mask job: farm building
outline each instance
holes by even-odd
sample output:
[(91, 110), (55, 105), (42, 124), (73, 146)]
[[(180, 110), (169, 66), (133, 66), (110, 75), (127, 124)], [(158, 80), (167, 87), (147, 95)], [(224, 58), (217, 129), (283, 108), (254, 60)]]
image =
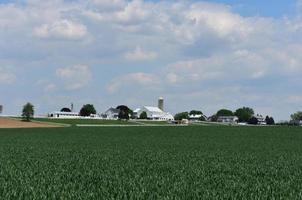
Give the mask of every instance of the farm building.
[(80, 117), (79, 113), (73, 112), (64, 112), (56, 111), (51, 113), (50, 114), (49, 112), (48, 117), (53, 118), (60, 118), (64, 119), (62, 118), (66, 119), (70, 118), (71, 119), (80, 118)]
[(217, 122), (226, 123), (238, 123), (239, 119), (237, 116), (219, 116), (217, 120)]
[(262, 115), (256, 114), (258, 115), (252, 116), (254, 117), (258, 120), (258, 124), (261, 125), (266, 125), (267, 124), (264, 117)]
[(167, 113), (163, 111), (159, 108), (158, 107), (146, 106), (141, 107), (143, 108), (139, 108), (135, 110), (134, 109), (134, 114), (136, 117), (137, 118), (144, 112), (148, 113), (147, 114), (147, 118), (151, 120), (167, 121), (171, 121), (175, 119), (174, 118), (170, 113)]
[(102, 114), (103, 118), (113, 120), (117, 120), (119, 115), (120, 110), (115, 108), (111, 108), (113, 107), (109, 108), (103, 115)]
[(63, 112), (57, 111), (55, 112), (49, 113), (48, 116), (49, 118), (53, 118), (68, 119), (100, 119), (102, 118), (98, 115), (96, 114), (91, 114), (91, 115), (86, 117), (78, 115), (80, 114), (76, 112)]
[(193, 115), (189, 115), (189, 120), (192, 121), (200, 121), (200, 119), (208, 120), (206, 119), (208, 119), (205, 115), (201, 114), (191, 114)]

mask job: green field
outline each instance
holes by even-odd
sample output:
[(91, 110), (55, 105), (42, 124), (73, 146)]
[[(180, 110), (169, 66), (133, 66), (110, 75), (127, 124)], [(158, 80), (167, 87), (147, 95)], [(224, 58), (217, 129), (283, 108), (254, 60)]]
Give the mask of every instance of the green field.
[(139, 120), (130, 120), (126, 121), (120, 120), (109, 120), (89, 119), (59, 119), (41, 118), (35, 118), (34, 121), (37, 122), (41, 122), (54, 123), (68, 125), (74, 126), (77, 125), (137, 125), (169, 125), (168, 122), (164, 121), (155, 121), (149, 120), (151, 121), (143, 120), (145, 121)]
[(89, 124), (106, 125), (137, 125), (135, 122), (118, 120), (107, 120), (89, 119), (59, 119), (41, 118), (37, 118), (33, 120), (35, 121), (42, 122), (46, 122), (64, 124), (73, 125), (73, 126), (77, 124)]
[(128, 127), (80, 128), (76, 127), (48, 129), (0, 129), (0, 199), (302, 199), (302, 129), (298, 127), (266, 127), (190, 126), (188, 127)]

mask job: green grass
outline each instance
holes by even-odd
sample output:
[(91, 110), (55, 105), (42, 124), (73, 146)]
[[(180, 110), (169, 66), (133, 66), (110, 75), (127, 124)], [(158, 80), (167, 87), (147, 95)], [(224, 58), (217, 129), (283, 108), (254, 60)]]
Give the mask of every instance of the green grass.
[(130, 121), (114, 120), (108, 120), (90, 119), (59, 119), (41, 118), (35, 118), (34, 121), (41, 122), (46, 122), (64, 124), (74, 125), (79, 124), (89, 124), (106, 125), (132, 125), (137, 123), (135, 123)]
[(190, 126), (188, 127), (135, 127), (117, 128), (113, 127), (99, 128), (76, 128), (78, 127), (47, 129), (0, 129), (0, 199), (302, 199), (302, 129), (298, 127), (222, 127)]
[(140, 123), (148, 125), (168, 125), (170, 124), (166, 121), (160, 121), (146, 120), (137, 120), (138, 123)]

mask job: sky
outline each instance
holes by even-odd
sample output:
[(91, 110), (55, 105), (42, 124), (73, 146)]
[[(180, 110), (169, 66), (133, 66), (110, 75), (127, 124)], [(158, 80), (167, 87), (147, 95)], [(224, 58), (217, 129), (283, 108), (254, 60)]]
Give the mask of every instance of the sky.
[(11, 115), (20, 114), (23, 105), (27, 102), (34, 104), (37, 115), (43, 115), (74, 104), (77, 111), (86, 103), (92, 103), (100, 114), (110, 107), (125, 104), (134, 109), (143, 105), (157, 105), (157, 100), (161, 95), (165, 100), (165, 109), (173, 114), (194, 109), (201, 110), (208, 116), (223, 108), (234, 110), (243, 106), (253, 107), (256, 113), (273, 116), (277, 120), (286, 120), (293, 113), (302, 109), (302, 88), (301, 84), (302, 66), (302, 1), (298, 0), (216, 0), (208, 1), (186, 0), (173, 1), (139, 0), (128, 1), (124, 0), (56, 0), (49, 1), (35, 0), (0, 0), (0, 104), (4, 105), (4, 114)]

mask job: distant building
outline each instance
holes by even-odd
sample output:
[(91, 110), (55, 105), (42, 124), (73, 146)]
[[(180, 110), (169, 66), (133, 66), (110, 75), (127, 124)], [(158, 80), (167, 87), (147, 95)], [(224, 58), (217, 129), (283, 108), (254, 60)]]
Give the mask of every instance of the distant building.
[(103, 118), (113, 120), (117, 120), (119, 115), (120, 111), (119, 109), (113, 108), (112, 107), (108, 109), (102, 116)]
[(80, 118), (80, 117), (79, 113), (73, 112), (62, 112), (54, 111), (56, 112), (49, 113), (48, 116), (50, 118), (54, 118), (69, 119), (73, 119)]
[(79, 113), (75, 112), (68, 112), (54, 111), (56, 112), (49, 113), (48, 116), (49, 118), (60, 119), (101, 119), (101, 117), (97, 114), (92, 114), (89, 116), (80, 116)]
[(168, 121), (173, 121), (174, 119), (173, 115), (172, 115), (161, 110), (161, 109), (157, 107), (148, 106), (144, 106), (141, 108), (137, 108), (139, 109), (134, 110), (134, 114), (136, 118), (140, 118), (138, 117), (142, 114), (140, 113), (146, 112), (147, 114), (147, 118), (151, 120)]
[(192, 121), (201, 121), (199, 120), (203, 118), (206, 122), (207, 118), (205, 115), (201, 114), (191, 114), (193, 115), (189, 115), (189, 120)]
[(239, 119), (237, 116), (219, 116), (217, 120), (217, 122), (226, 123), (238, 123)]
[(258, 124), (261, 125), (266, 125), (267, 124), (265, 118), (261, 115), (258, 114), (253, 116), (254, 117), (258, 120)]

